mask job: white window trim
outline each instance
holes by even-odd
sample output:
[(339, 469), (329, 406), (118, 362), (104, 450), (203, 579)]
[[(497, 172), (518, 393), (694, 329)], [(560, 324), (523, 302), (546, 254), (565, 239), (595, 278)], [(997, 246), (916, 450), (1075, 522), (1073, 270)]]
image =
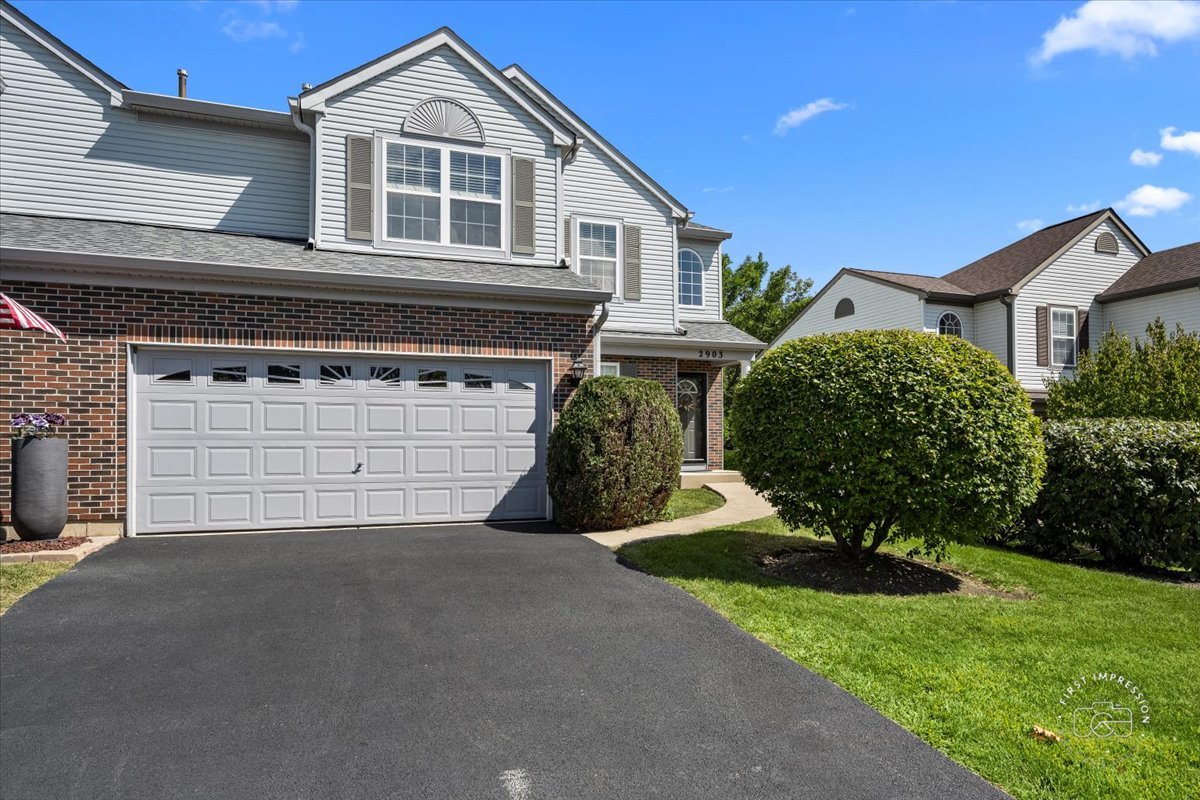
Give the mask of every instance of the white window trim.
[(620, 303), (624, 301), (623, 294), (623, 262), (624, 256), (623, 247), (624, 243), (623, 220), (614, 218), (572, 215), (571, 268), (576, 274), (580, 274), (580, 263), (582, 259), (580, 229), (581, 223), (586, 223), (604, 225), (616, 225), (616, 251), (615, 290), (613, 294), (612, 302)]
[[(935, 326), (935, 332), (939, 335), (956, 335), (960, 338), (965, 338), (965, 327), (962, 315), (957, 312), (950, 310), (944, 310), (939, 313)], [(947, 316), (951, 316), (956, 320), (959, 330), (959, 334), (943, 334), (941, 330), (943, 321)]]
[[(1078, 341), (1078, 309), (1070, 306), (1055, 306), (1051, 305), (1048, 310), (1047, 319), (1047, 329), (1050, 365), (1054, 367), (1073, 368), (1077, 365)], [(1054, 315), (1055, 311), (1067, 312), (1071, 314), (1072, 326), (1072, 333), (1071, 337), (1072, 345), (1072, 361), (1068, 363), (1060, 362), (1055, 360), (1055, 340), (1068, 338), (1054, 335)]]
[[(675, 288), (677, 305), (681, 308), (692, 309), (708, 309), (708, 294), (705, 289), (707, 268), (705, 260), (698, 251), (687, 247), (678, 249), (676, 257), (676, 284)], [(680, 280), (682, 276), (682, 255), (688, 252), (695, 254), (701, 266), (700, 275), (700, 296), (701, 302), (697, 304), (686, 304), (681, 301), (680, 288)]]
[(600, 364), (600, 368), (599, 375), (605, 375), (605, 369), (611, 369), (616, 371), (610, 374), (617, 376), (620, 376), (620, 362), (601, 362)]
[[(377, 132), (375, 136), (373, 188), (374, 244), (375, 248), (426, 254), (462, 255), (467, 254), (486, 254), (492, 257), (511, 258), (511, 149), (486, 146), (466, 142), (398, 135)], [(386, 237), (387, 202), (386, 157), (388, 144), (402, 144), (437, 149), (441, 152), (440, 195), (442, 242), (436, 243)], [(450, 202), (453, 197), (450, 192), (450, 161), (448, 153), (452, 150), (481, 153), (499, 157), (501, 161), (500, 234), (500, 248), (450, 243)]]

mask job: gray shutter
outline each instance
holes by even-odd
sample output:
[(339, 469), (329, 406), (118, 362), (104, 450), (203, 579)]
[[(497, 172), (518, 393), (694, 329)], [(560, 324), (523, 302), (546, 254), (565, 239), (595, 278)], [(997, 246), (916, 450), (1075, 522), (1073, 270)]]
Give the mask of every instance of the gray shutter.
[(563, 255), (569, 262), (571, 255), (571, 235), (572, 221), (570, 217), (563, 218)]
[(1049, 306), (1042, 305), (1036, 308), (1036, 330), (1037, 366), (1046, 366), (1050, 365), (1049, 350)]
[(535, 238), (535, 163), (532, 159), (512, 157), (513, 214), (512, 225), (512, 252), (516, 254), (534, 255), (536, 251)]
[(1089, 313), (1088, 309), (1077, 309), (1077, 338), (1076, 343), (1077, 354), (1080, 354), (1089, 348), (1089, 336), (1088, 319)]
[(627, 300), (640, 300), (642, 295), (641, 290), (641, 231), (640, 226), (624, 225), (624, 257), (623, 298)]
[(622, 377), (630, 377), (634, 378), (638, 377), (638, 366), (636, 363), (624, 362), (619, 363), (619, 372)]
[(372, 181), (373, 173), (373, 141), (372, 137), (351, 135), (346, 137), (346, 198), (345, 203), (346, 237), (353, 239), (372, 239), (373, 203)]

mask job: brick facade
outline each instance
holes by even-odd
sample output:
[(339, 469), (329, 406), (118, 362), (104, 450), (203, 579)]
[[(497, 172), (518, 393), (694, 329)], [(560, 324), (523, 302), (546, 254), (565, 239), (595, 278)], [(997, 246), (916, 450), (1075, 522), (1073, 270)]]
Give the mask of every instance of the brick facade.
[[(474, 356), (536, 357), (551, 358), (555, 415), (573, 391), (569, 368), (577, 356), (591, 362), (592, 333), (590, 316), (551, 312), (456, 308), (335, 299), (318, 299), (173, 290), (18, 282), (4, 285), (6, 294), (42, 313), (69, 337), (66, 344), (45, 333), (0, 331), (0, 381), (5, 415), (18, 411), (55, 411), (67, 415), (70, 446), (69, 512), (72, 523), (122, 522), (125, 514), (126, 348), (131, 343), (197, 344), (231, 346)], [(10, 453), (6, 446), (0, 453), (0, 519), (8, 520)]]
[(722, 469), (724, 446), (722, 367), (706, 361), (682, 360), (662, 357), (632, 356), (602, 353), (602, 361), (624, 364), (634, 364), (637, 368), (637, 377), (657, 380), (662, 384), (672, 402), (676, 402), (676, 390), (679, 373), (704, 373), (707, 378), (706, 407), (707, 431), (707, 467), (712, 470)]

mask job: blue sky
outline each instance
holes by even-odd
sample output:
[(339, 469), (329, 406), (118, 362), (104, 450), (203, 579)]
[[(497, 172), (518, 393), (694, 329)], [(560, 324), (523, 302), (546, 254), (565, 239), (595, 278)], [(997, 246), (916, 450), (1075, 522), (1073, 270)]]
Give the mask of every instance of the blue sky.
[(697, 213), (697, 220), (736, 232), (727, 249), (736, 259), (760, 249), (775, 266), (788, 263), (820, 285), (844, 265), (941, 275), (1037, 228), (1113, 203), (1149, 246), (1157, 250), (1200, 239), (1200, 3), (913, 2), (608, 4), (265, 2), (24, 2), (19, 8), (117, 78), (138, 90), (175, 93), (175, 68), (189, 68), (191, 97), (281, 110), (303, 82), (318, 83), (447, 24), (500, 68), (516, 60)]

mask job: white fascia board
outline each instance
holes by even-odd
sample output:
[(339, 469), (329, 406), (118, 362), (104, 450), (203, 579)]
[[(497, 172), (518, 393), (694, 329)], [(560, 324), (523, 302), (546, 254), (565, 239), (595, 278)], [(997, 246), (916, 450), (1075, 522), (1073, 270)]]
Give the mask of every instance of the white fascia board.
[(300, 95), (306, 111), (325, 111), (325, 105), (330, 99), (359, 85), (374, 79), (412, 60), (445, 45), (493, 83), (496, 87), (552, 133), (555, 145), (565, 148), (574, 142), (574, 134), (562, 127), (520, 91), (510, 84), (500, 72), (449, 29), (442, 28), (368, 64)]
[(607, 143), (580, 118), (543, 88), (518, 65), (514, 64), (504, 70), (504, 76), (515, 82), (519, 82), (523, 88), (545, 105), (593, 135), (587, 139), (606, 155), (624, 168), (629, 174), (669, 208), (676, 219), (687, 219), (688, 210), (651, 179), (618, 150)]
[(0, 4), (0, 17), (9, 22), (40, 45), (94, 83), (109, 93), (114, 106), (121, 104), (124, 87), (80, 57), (43, 29), (7, 4)]
[(0, 248), (0, 259), (6, 266), (71, 267), (102, 269), (133, 275), (143, 274), (174, 275), (190, 278), (230, 279), (293, 285), (323, 286), (352, 289), (405, 290), (426, 293), (489, 297), (499, 296), (576, 303), (593, 306), (610, 299), (611, 293), (602, 290), (520, 286), (452, 280), (385, 276), (356, 273), (326, 272), (250, 265), (120, 256), (106, 254), (14, 248)]

